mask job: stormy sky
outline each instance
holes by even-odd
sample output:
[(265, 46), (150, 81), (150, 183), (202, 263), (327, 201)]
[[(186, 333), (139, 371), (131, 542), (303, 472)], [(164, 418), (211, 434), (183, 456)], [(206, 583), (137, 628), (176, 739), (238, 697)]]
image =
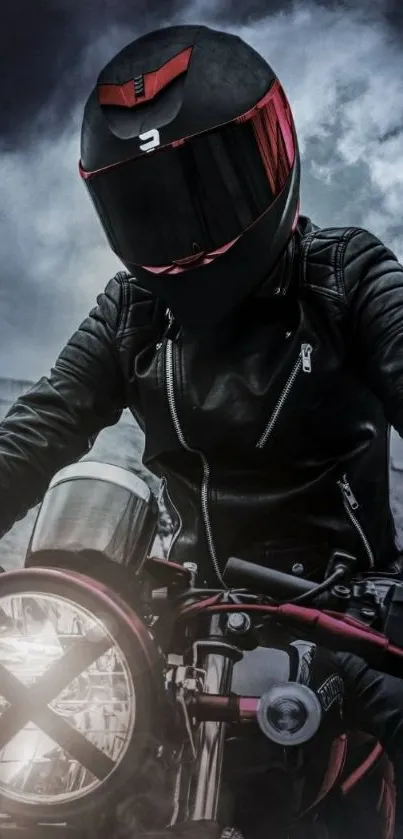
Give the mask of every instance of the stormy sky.
[(0, 37), (0, 239), (1, 261), (0, 290), (0, 375), (34, 379), (47, 372), (62, 345), (92, 306), (96, 296), (120, 265), (109, 249), (77, 172), (80, 121), (84, 102), (103, 64), (122, 47), (147, 29), (170, 23), (198, 22), (216, 25), (242, 35), (269, 60), (280, 77), (293, 106), (303, 159), (302, 210), (321, 225), (355, 225), (369, 228), (403, 258), (402, 204), (403, 194), (403, 4), (377, 0), (353, 0), (349, 2), (289, 2), (277, 0), (182, 0), (34, 0), (14, 0), (3, 4)]

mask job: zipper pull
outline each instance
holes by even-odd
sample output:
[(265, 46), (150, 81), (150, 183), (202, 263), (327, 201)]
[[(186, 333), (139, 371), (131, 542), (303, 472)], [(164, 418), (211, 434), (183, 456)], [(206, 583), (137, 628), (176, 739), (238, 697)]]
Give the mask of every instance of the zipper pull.
[(311, 345), (304, 342), (301, 346), (302, 372), (307, 373), (311, 373), (312, 369), (311, 357), (313, 349)]
[(157, 346), (157, 351), (164, 342), (169, 340), (175, 342), (179, 336), (182, 330), (182, 326), (176, 322), (175, 318), (170, 309), (166, 309), (166, 319), (165, 330), (162, 336), (163, 340), (159, 346)]
[(351, 509), (354, 510), (358, 509), (359, 505), (357, 499), (356, 499), (349, 483), (346, 475), (344, 475), (341, 481), (337, 481), (338, 486), (339, 486)]

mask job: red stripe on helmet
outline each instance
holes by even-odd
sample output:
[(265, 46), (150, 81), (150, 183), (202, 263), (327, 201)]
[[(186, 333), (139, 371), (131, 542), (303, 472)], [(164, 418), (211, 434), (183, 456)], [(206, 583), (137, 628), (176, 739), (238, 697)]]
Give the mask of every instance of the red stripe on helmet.
[(291, 110), (283, 90), (277, 79), (265, 96), (250, 110), (234, 121), (242, 122), (251, 120), (259, 149), (269, 182), (274, 195), (279, 195), (286, 181), (295, 158), (295, 145), (293, 133), (293, 123)]
[(99, 105), (111, 105), (130, 108), (151, 100), (174, 80), (188, 70), (193, 47), (189, 47), (170, 59), (157, 70), (144, 74), (141, 93), (137, 91), (134, 78), (122, 84), (100, 84), (97, 88)]

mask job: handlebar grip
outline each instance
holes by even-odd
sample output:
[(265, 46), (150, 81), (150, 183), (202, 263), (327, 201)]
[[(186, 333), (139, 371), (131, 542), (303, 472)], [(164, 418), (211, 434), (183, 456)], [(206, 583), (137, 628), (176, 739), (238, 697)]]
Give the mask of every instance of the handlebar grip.
[(292, 576), (276, 570), (234, 557), (229, 557), (223, 573), (223, 578), (226, 584), (235, 588), (246, 588), (258, 594), (264, 594), (279, 600), (286, 600), (311, 591), (316, 587), (315, 583), (305, 579)]

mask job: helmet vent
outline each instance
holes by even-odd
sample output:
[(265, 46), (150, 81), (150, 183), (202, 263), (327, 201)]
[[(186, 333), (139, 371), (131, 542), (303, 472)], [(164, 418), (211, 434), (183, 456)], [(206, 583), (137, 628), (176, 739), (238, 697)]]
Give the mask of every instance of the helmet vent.
[(136, 101), (139, 97), (144, 97), (145, 95), (145, 90), (144, 77), (143, 75), (139, 75), (134, 78), (134, 89)]

